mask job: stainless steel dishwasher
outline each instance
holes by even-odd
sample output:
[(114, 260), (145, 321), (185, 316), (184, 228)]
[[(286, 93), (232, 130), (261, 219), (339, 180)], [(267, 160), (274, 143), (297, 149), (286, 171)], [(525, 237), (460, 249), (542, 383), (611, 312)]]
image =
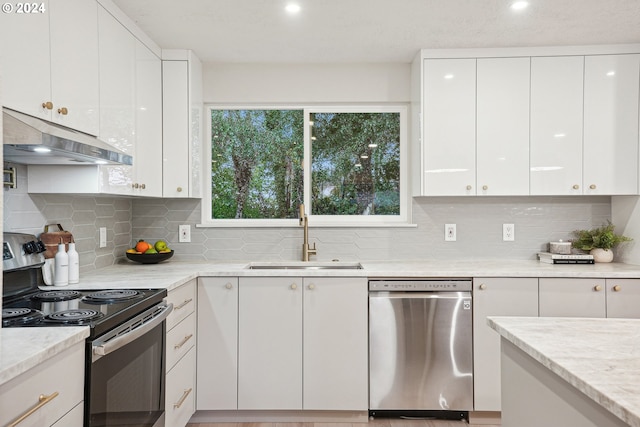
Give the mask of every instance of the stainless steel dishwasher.
[(418, 416), (428, 412), (437, 418), (468, 418), (468, 411), (473, 409), (472, 313), (472, 279), (369, 279), (370, 411), (372, 416), (394, 413)]

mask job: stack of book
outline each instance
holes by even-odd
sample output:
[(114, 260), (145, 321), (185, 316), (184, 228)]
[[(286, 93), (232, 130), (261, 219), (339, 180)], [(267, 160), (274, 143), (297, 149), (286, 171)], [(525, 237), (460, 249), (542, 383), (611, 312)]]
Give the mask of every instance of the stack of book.
[(552, 264), (594, 264), (594, 260), (592, 255), (588, 254), (555, 254), (548, 252), (539, 252), (538, 255), (539, 261), (542, 262)]

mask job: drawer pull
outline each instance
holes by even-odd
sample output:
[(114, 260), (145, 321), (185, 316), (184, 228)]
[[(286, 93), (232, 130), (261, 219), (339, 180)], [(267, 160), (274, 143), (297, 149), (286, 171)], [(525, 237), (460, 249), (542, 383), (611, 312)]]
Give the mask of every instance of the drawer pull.
[(42, 108), (45, 109), (52, 110), (53, 108), (53, 103), (51, 101), (47, 101), (42, 103)]
[(184, 302), (175, 307), (174, 306), (174, 310), (176, 310), (180, 309), (184, 307), (193, 301), (193, 299), (191, 298), (184, 301)]
[(185, 390), (182, 396), (177, 403), (173, 403), (175, 404), (173, 405), (174, 409), (178, 409), (184, 402), (192, 391), (192, 388), (188, 388), (190, 389)]
[(231, 283), (227, 283), (225, 286), (226, 289), (232, 289), (232, 287), (233, 287)]
[(291, 284), (290, 287), (290, 289), (295, 290), (297, 289), (297, 284), (293, 283), (295, 284)]
[(619, 292), (621, 290), (621, 286), (619, 285), (614, 285), (612, 289), (616, 292)]
[(479, 287), (480, 290), (485, 290), (487, 286), (484, 284), (480, 284)]
[(174, 349), (179, 349), (190, 340), (193, 336), (193, 334), (189, 334), (188, 336), (184, 336), (186, 337), (179, 343), (175, 345), (174, 344)]
[(595, 285), (593, 288), (594, 291), (598, 292), (602, 290), (602, 289), (601, 285)]
[(27, 418), (32, 415), (42, 407), (51, 401), (60, 394), (57, 391), (48, 396), (40, 395), (38, 399), (39, 403), (24, 414), (19, 418), (12, 423), (7, 426), (12, 427), (16, 426)]
[(308, 287), (309, 290), (313, 290), (315, 289), (315, 285), (314, 284), (310, 284)]

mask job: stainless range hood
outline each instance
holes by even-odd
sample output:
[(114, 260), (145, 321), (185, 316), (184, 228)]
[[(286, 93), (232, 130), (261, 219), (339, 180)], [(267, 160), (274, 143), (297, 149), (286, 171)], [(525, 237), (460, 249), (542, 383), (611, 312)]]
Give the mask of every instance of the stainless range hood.
[(133, 161), (132, 156), (119, 151), (95, 137), (37, 118), (5, 108), (3, 108), (3, 123), (4, 161), (23, 164), (59, 165), (118, 164), (132, 165)]

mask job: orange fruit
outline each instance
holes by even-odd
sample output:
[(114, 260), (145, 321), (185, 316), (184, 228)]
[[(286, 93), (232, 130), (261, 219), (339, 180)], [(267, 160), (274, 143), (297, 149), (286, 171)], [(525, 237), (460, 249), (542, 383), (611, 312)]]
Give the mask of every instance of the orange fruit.
[(144, 253), (145, 252), (152, 247), (151, 245), (143, 240), (140, 240), (136, 245), (135, 247), (136, 251)]

